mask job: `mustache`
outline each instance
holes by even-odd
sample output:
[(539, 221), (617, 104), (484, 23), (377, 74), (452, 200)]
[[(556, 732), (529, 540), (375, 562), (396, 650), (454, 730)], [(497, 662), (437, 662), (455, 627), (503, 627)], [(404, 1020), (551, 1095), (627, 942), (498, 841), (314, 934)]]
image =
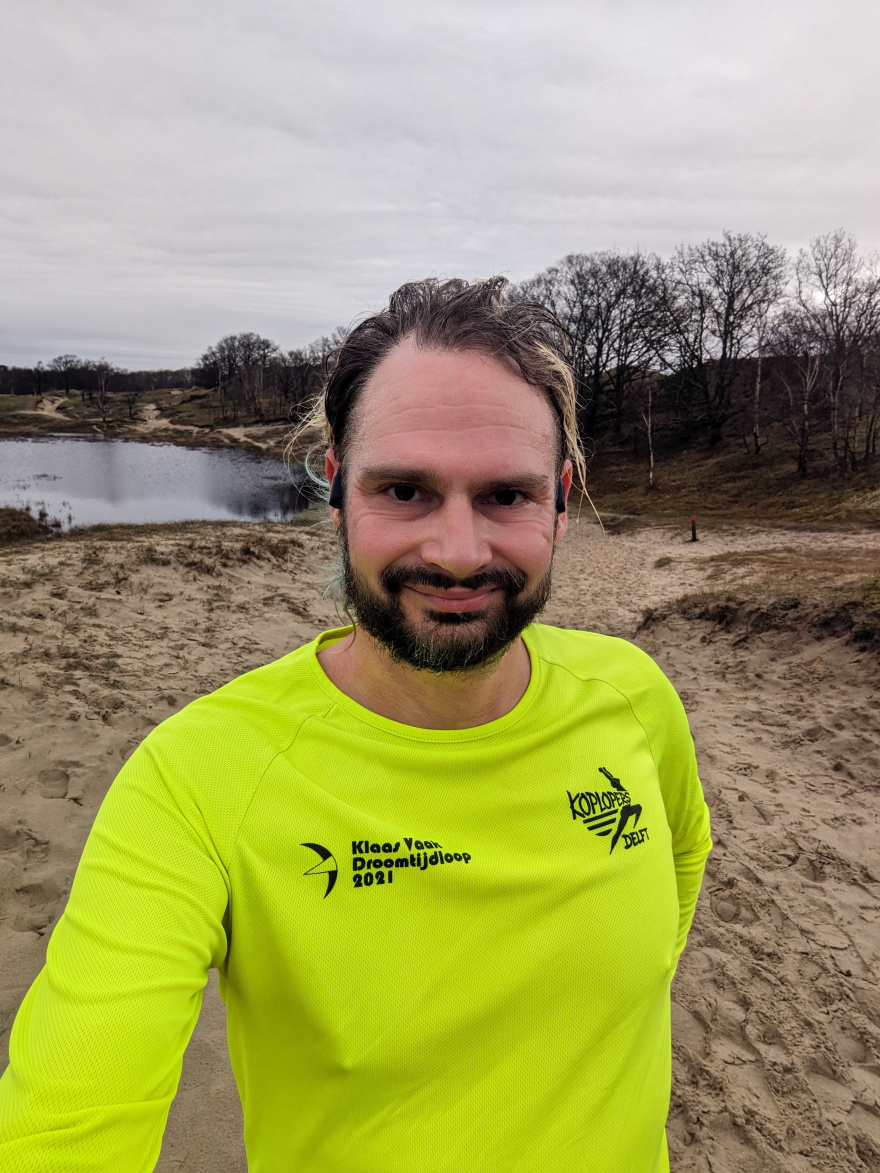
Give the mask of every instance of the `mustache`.
[(380, 582), (387, 592), (393, 595), (397, 595), (404, 586), (423, 586), (441, 590), (462, 587), (469, 590), (479, 590), (488, 587), (500, 589), (511, 596), (521, 593), (526, 585), (528, 579), (522, 571), (499, 568), (489, 569), (461, 579), (456, 579), (441, 572), (419, 567), (397, 567), (391, 566), (382, 571), (379, 577)]

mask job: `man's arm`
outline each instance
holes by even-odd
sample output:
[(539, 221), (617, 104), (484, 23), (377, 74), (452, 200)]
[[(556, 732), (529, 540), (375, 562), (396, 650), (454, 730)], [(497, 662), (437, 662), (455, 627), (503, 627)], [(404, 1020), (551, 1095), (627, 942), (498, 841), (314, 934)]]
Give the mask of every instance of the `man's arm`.
[(707, 859), (712, 847), (709, 813), (698, 774), (694, 745), (684, 708), (672, 685), (664, 677), (666, 717), (654, 735), (652, 745), (655, 755), (668, 822), (672, 833), (672, 842), (679, 906), (679, 926), (675, 950), (675, 968), (684, 948), (694, 915)]
[(633, 711), (646, 733), (657, 770), (668, 823), (670, 827), (679, 903), (679, 924), (674, 957), (674, 967), (678, 964), (693, 918), (707, 858), (712, 846), (709, 813), (698, 774), (695, 750), (685, 710), (673, 686), (653, 661), (639, 651), (622, 676)]
[(10, 1065), (0, 1081), (0, 1167), (7, 1173), (136, 1173), (145, 1173), (156, 1165), (168, 1111), (179, 1081), (183, 1053), (196, 1022), (209, 967), (222, 965), (226, 952), (227, 876), (195, 802), (168, 789), (147, 742), (132, 756), (109, 791), (87, 841), (66, 908), (49, 941), (46, 964), (23, 1001), (10, 1036)]

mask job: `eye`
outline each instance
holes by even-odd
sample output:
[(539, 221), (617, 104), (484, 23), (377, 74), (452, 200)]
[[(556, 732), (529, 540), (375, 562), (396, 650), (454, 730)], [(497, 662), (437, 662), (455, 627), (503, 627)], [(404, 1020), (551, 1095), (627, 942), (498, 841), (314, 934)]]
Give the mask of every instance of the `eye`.
[(503, 488), (495, 491), (490, 498), (491, 503), (501, 506), (511, 506), (517, 503), (517, 498), (523, 496), (518, 490)]
[(407, 484), (392, 485), (390, 491), (397, 500), (404, 502), (408, 502), (413, 500), (417, 491), (415, 486)]

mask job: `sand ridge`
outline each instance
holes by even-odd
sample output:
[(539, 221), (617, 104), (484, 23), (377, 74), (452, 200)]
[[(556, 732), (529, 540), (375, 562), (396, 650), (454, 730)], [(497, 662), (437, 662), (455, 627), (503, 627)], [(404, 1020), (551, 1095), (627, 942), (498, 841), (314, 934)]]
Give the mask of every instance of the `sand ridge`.
[[(880, 1170), (880, 660), (847, 634), (797, 626), (755, 632), (739, 623), (685, 618), (669, 604), (683, 593), (724, 587), (759, 594), (768, 574), (797, 586), (806, 566), (843, 580), (880, 567), (880, 535), (854, 531), (809, 533), (739, 527), (703, 533), (695, 546), (673, 527), (651, 527), (607, 536), (582, 521), (559, 547), (547, 622), (623, 635), (652, 653), (680, 691), (690, 716), (716, 840), (689, 945), (673, 987), (674, 1085), (669, 1131), (673, 1170), (721, 1173)], [(151, 727), (195, 697), (305, 642), (340, 618), (323, 590), (336, 549), (326, 526), (214, 525), (99, 530), (0, 552), (0, 1029), (4, 1047), (15, 1011), (43, 961), (49, 932), (61, 911), (90, 823), (117, 769)], [(212, 976), (156, 1168), (163, 1172), (244, 1171), (240, 1110), (226, 1055), (223, 1013)]]

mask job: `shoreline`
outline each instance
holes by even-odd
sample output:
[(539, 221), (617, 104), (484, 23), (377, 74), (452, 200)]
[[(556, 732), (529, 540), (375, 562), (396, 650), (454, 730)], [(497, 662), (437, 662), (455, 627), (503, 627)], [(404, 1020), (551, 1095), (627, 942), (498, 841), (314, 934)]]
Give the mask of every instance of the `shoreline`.
[[(591, 457), (587, 487), (604, 524), (615, 530), (685, 522), (696, 512), (698, 524), (742, 524), (769, 529), (782, 527), (807, 531), (848, 529), (880, 530), (880, 480), (872, 464), (850, 479), (831, 476), (826, 468), (806, 479), (781, 474), (778, 453), (736, 473), (729, 459), (735, 448), (732, 437), (726, 458), (721, 448), (716, 455), (695, 447), (665, 461), (660, 471), (661, 485), (648, 493), (638, 486), (640, 473), (631, 467), (624, 477), (619, 466), (620, 454), (606, 446)], [(178, 423), (161, 412), (189, 412), (190, 400), (180, 394), (161, 408), (157, 402), (140, 403), (136, 420), (116, 419), (105, 425), (94, 415), (79, 418), (58, 411), (60, 404), (72, 402), (60, 396), (45, 396), (38, 406), (5, 412), (0, 396), (0, 439), (96, 437), (208, 450), (233, 449), (282, 460), (286, 444), (298, 427), (293, 420), (239, 423), (224, 421)], [(293, 462), (301, 465), (309, 452), (323, 443), (317, 429), (299, 436), (293, 455)], [(575, 490), (568, 504), (573, 514), (580, 510), (582, 524), (592, 511), (588, 498)], [(756, 480), (746, 488), (741, 476), (745, 472)], [(195, 408), (188, 418), (199, 418)]]

